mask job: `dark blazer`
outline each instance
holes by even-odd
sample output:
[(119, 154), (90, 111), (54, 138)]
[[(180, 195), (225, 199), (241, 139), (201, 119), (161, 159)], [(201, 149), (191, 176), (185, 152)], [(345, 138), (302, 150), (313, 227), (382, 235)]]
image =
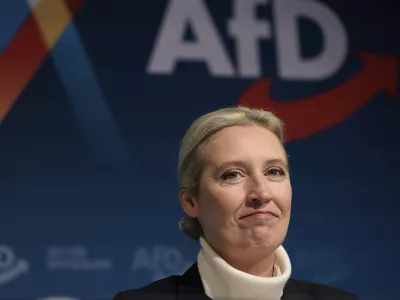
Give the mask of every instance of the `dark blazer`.
[[(202, 300), (209, 300), (210, 298), (205, 294), (201, 278), (198, 271), (196, 262), (181, 276), (175, 275), (153, 282), (141, 288), (119, 292), (114, 298), (114, 300)], [(356, 295), (328, 286), (299, 280), (289, 279), (284, 289), (282, 300), (357, 300)], [(245, 300), (252, 300), (250, 299), (242, 299)]]

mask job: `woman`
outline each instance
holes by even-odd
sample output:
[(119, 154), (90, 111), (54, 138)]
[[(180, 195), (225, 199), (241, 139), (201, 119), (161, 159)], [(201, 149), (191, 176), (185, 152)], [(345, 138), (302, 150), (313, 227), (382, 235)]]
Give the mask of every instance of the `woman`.
[(210, 299), (317, 300), (322, 299), (339, 300), (356, 300), (355, 295), (330, 287), (318, 284), (290, 279), (291, 271), (290, 259), (282, 245), (287, 232), (290, 218), (292, 193), (287, 156), (283, 146), (283, 130), (282, 122), (270, 112), (242, 107), (222, 109), (202, 116), (193, 123), (184, 136), (180, 150), (178, 171), (180, 184), (180, 202), (187, 216), (179, 224), (182, 231), (192, 238), (200, 241), (201, 247), (196, 263), (181, 276), (173, 276), (157, 281), (138, 289), (122, 292), (116, 295), (115, 300), (158, 299)]

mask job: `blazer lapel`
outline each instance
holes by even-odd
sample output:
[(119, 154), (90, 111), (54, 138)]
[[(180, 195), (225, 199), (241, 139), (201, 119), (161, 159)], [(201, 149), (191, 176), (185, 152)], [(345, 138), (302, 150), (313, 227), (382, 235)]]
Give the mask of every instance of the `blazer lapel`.
[(281, 300), (315, 300), (315, 299), (310, 293), (306, 286), (298, 283), (296, 280), (291, 279), (290, 278), (284, 288), (283, 294)]

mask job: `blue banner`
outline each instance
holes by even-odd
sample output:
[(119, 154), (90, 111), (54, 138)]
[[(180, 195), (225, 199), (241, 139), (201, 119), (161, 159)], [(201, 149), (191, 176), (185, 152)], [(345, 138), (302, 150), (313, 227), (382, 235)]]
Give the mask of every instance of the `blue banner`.
[(227, 106), (243, 105), (271, 110), (284, 120), (293, 189), (292, 220), (284, 245), (292, 261), (294, 278), (315, 281), (351, 291), (366, 300), (395, 300), (398, 296), (399, 245), (396, 228), (400, 225), (397, 186), (400, 181), (399, 96), (399, 17), (391, 1), (380, 1), (370, 5), (364, 1), (232, 0), (209, 1), (201, 0), (136, 1), (124, 0), (8, 0), (0, 2), (0, 224), (0, 299), (111, 299), (117, 291), (141, 286), (151, 281), (184, 271), (195, 261), (199, 244), (185, 237), (177, 227), (183, 213), (179, 203), (176, 169), (180, 141), (191, 122), (204, 113)]

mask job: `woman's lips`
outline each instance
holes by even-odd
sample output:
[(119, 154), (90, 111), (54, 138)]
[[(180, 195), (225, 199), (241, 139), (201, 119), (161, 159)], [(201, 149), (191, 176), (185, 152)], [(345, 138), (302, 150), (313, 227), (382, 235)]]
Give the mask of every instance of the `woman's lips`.
[(269, 211), (257, 211), (243, 216), (241, 219), (250, 218), (267, 219), (269, 219), (277, 217), (276, 215)]

